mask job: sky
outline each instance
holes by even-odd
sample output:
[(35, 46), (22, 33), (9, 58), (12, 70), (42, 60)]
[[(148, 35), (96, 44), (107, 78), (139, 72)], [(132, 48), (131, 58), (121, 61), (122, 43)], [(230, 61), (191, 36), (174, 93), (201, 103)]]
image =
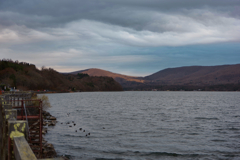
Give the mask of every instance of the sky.
[(0, 0), (0, 59), (10, 59), (35, 64), (39, 69), (43, 66), (52, 68), (60, 72), (68, 72), (92, 68), (98, 68), (118, 73), (135, 76), (146, 76), (167, 68), (172, 68), (184, 66), (207, 66), (231, 64), (240, 64), (240, 0)]

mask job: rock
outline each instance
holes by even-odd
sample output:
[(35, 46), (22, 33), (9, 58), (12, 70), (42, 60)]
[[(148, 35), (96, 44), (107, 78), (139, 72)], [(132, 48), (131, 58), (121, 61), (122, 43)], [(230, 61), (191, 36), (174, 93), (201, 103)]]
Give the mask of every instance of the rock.
[(43, 121), (43, 126), (46, 126), (47, 124), (47, 122), (45, 121)]
[(48, 126), (55, 126), (56, 125), (56, 121), (50, 121), (48, 124)]
[[(42, 147), (43, 151), (42, 158), (53, 158), (57, 156), (57, 154), (55, 150), (53, 145), (49, 143), (47, 143), (47, 141), (43, 139), (42, 138), (43, 149)], [(47, 126), (45, 125), (51, 126), (55, 126), (56, 122), (57, 124), (56, 117), (52, 116), (49, 112), (45, 111), (42, 111), (43, 118), (44, 120), (43, 122), (43, 126)], [(42, 130), (42, 134), (46, 134), (47, 132), (47, 128), (43, 128)], [(34, 128), (39, 128), (38, 126), (34, 126)]]
[(43, 156), (46, 158), (51, 158), (56, 157), (57, 153), (56, 155), (56, 152), (54, 148), (48, 149), (50, 148), (44, 148), (43, 152)]
[(46, 134), (47, 132), (47, 128), (43, 128), (42, 131), (43, 134)]
[(49, 143), (44, 147), (51, 148), (53, 148), (53, 144)]
[(42, 140), (42, 144), (45, 145), (47, 142), (48, 141)]
[(56, 157), (56, 152), (53, 145), (50, 143), (46, 143), (45, 145), (44, 143), (43, 149), (43, 153), (45, 158), (49, 158)]
[(45, 116), (51, 116), (51, 114), (50, 113), (46, 111), (42, 111), (42, 114)]
[(49, 118), (47, 119), (49, 120), (56, 120), (56, 117), (52, 116)]

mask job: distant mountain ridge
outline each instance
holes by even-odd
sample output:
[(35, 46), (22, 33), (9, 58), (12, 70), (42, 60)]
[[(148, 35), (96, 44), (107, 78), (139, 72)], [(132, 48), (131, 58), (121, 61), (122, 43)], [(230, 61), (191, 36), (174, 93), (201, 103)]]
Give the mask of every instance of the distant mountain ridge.
[(188, 67), (170, 68), (160, 71), (148, 76), (144, 77), (144, 80), (146, 80), (157, 83), (172, 84), (179, 85), (186, 84), (209, 85), (226, 84), (231, 83), (236, 84), (240, 82), (240, 64), (235, 64), (237, 65), (232, 65), (210, 66), (192, 66)]
[(168, 68), (152, 74), (148, 76), (144, 77), (139, 77), (129, 76), (111, 72), (96, 68), (83, 70), (74, 72), (71, 72), (71, 74), (83, 73), (87, 73), (91, 76), (106, 76), (111, 77), (121, 84), (123, 88), (143, 88), (147, 86), (154, 88), (154, 86), (170, 85), (181, 86), (210, 86), (217, 85), (236, 84), (240, 84), (240, 64), (236, 64), (234, 65), (230, 65), (208, 66), (189, 66), (173, 68)]
[(118, 81), (119, 82), (128, 81), (132, 81), (142, 83), (144, 82), (143, 77), (137, 77), (124, 75), (104, 70), (95, 68), (90, 68), (92, 69), (78, 70), (80, 71), (71, 72), (70, 74), (86, 73), (90, 76), (104, 76), (111, 77)]

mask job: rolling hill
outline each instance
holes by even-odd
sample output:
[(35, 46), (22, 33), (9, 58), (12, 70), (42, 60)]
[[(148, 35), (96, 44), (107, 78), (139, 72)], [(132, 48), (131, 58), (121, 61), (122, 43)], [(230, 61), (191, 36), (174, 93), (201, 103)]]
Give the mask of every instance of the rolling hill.
[(58, 92), (79, 91), (122, 91), (122, 86), (118, 83), (111, 77), (96, 77), (88, 76), (82, 77), (78, 75), (68, 74), (62, 74), (58, 72), (51, 68), (44, 68), (44, 67), (40, 70), (36, 68), (35, 64), (30, 64), (28, 63), (9, 60), (0, 60), (0, 90), (6, 87), (12, 88), (14, 87), (21, 90), (49, 90)]
[(204, 88), (207, 90), (221, 90), (220, 88), (224, 88), (223, 90), (240, 90), (239, 85), (240, 87), (240, 63), (235, 65), (208, 66), (191, 66), (165, 69), (145, 77), (140, 77), (128, 76), (94, 68), (95, 69), (89, 69), (73, 72), (71, 74), (85, 73), (91, 76), (106, 76), (114, 78), (118, 82), (120, 83), (125, 90), (129, 90), (133, 89), (138, 90), (150, 90), (154, 88), (159, 88), (163, 90), (169, 90), (167, 89), (176, 90), (180, 90), (182, 87), (188, 90), (199, 88)]
[(170, 68), (166, 69), (145, 77), (144, 78), (145, 81), (149, 81), (152, 83), (162, 84), (175, 85), (208, 85), (229, 84), (236, 84), (240, 83), (240, 64), (236, 64), (238, 65), (233, 65), (211, 66), (192, 66), (188, 67)]
[(142, 77), (136, 77), (124, 75), (115, 73), (100, 69), (94, 68), (91, 69), (81, 70), (69, 73), (70, 74), (78, 75), (76, 74), (80, 73), (84, 73), (89, 75), (90, 76), (103, 76), (112, 77), (114, 79), (123, 86), (135, 86), (141, 84), (142, 84), (146, 81), (142, 79), (144, 78)]

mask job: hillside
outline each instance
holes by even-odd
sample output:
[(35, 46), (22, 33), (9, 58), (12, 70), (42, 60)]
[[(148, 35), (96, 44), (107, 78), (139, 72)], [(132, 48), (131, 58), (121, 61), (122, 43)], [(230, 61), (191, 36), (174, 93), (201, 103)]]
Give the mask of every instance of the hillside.
[(35, 66), (35, 65), (23, 62), (13, 61), (9, 60), (2, 60), (0, 63), (0, 82), (2, 89), (4, 85), (11, 87), (15, 87), (21, 90), (41, 90), (66, 91), (121, 91), (122, 89), (121, 85), (114, 80), (113, 78), (109, 77), (97, 77), (77, 75), (67, 74), (61, 74), (51, 68), (43, 68), (39, 71)]
[(88, 74), (92, 76), (106, 76), (114, 78), (118, 82), (120, 83), (125, 90), (150, 90), (154, 89), (163, 90), (194, 90), (198, 89), (205, 90), (240, 90), (240, 63), (235, 65), (208, 66), (193, 66), (185, 67), (171, 68), (165, 69), (148, 76), (144, 77), (138, 77), (128, 76), (107, 71), (99, 69), (88, 69), (80, 71), (73, 72), (70, 74), (84, 73)]
[(171, 68), (160, 71), (149, 76), (144, 77), (144, 80), (149, 81), (152, 83), (160, 84), (173, 85), (200, 85), (200, 86), (205, 85), (209, 85), (230, 84), (236, 84), (240, 83), (240, 64), (236, 64), (238, 65), (233, 65), (211, 66), (193, 66), (187, 67)]
[(124, 75), (110, 72), (105, 70), (94, 68), (90, 69), (89, 69), (77, 71), (69, 73), (70, 74), (75, 74), (75, 75), (79, 73), (83, 73), (87, 74), (91, 76), (104, 76), (111, 77), (123, 86), (133, 86), (144, 83), (146, 81), (141, 77), (136, 77)]

